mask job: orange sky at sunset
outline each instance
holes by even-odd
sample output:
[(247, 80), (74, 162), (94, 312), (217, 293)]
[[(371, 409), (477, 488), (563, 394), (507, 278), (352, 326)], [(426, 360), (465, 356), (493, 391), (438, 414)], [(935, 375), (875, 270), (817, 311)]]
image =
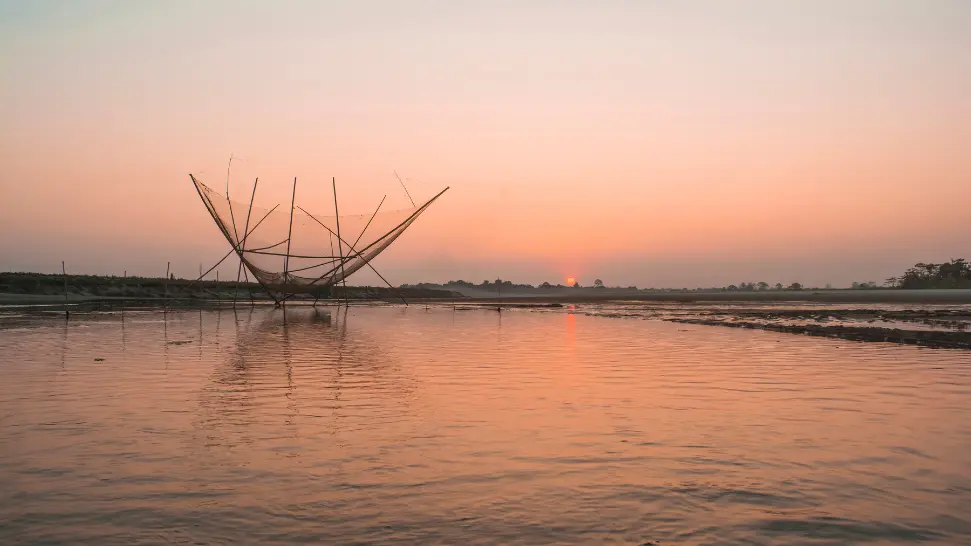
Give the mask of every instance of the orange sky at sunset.
[[(300, 179), (297, 201), (310, 211), (330, 212), (330, 176), (336, 176), (344, 212), (370, 212), (385, 193), (392, 207), (408, 203), (392, 171), (410, 178), (409, 190), (426, 197), (448, 184), (452, 189), (375, 263), (391, 282), (504, 279), (520, 282), (562, 282), (571, 275), (583, 284), (691, 287), (758, 281), (821, 285), (885, 279), (912, 264), (971, 255), (971, 153), (971, 4), (960, 1), (887, 1), (475, 2), (373, 0), (357, 2), (0, 2), (0, 270), (56, 271), (64, 259), (73, 272), (161, 275), (170, 260), (177, 275), (188, 277), (229, 250), (191, 187), (189, 171), (221, 191), (230, 153), (240, 158), (232, 192), (242, 198), (255, 174), (260, 175), (259, 203), (286, 203), (293, 175)], [(233, 276), (236, 265), (226, 264), (220, 275)], [(375, 282), (363, 272), (354, 282)]]

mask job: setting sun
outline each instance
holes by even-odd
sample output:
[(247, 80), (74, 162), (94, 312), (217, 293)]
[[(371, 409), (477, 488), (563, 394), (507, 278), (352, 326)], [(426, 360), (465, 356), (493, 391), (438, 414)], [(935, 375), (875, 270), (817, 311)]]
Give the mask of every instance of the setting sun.
[(567, 286), (573, 286), (575, 283), (576, 285), (576, 280), (573, 276), (569, 276), (568, 278), (567, 276), (566, 282)]

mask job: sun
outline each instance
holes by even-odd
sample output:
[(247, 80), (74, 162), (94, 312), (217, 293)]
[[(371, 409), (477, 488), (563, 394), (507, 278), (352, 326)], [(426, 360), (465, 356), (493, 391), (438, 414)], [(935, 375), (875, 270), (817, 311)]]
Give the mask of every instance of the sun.
[(575, 283), (576, 285), (576, 279), (572, 276), (568, 276), (566, 280), (567, 286), (573, 286)]

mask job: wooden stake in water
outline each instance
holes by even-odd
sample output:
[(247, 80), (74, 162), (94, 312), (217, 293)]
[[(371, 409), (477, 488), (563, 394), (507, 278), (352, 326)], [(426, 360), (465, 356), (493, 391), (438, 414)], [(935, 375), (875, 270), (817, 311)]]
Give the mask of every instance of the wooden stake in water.
[(165, 278), (164, 283), (164, 296), (168, 298), (168, 286), (170, 275), (170, 262), (167, 262), (167, 266)]
[(69, 319), (69, 311), (67, 306), (68, 304), (68, 288), (65, 263), (66, 262), (62, 261), (62, 272), (64, 287), (65, 312), (65, 317)]

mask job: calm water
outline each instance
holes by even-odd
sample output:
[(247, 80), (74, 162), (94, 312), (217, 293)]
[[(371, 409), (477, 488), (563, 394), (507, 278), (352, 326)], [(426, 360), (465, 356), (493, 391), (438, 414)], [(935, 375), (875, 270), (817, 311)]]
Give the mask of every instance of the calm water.
[(367, 307), (318, 315), (308, 309), (256, 310), (116, 313), (59, 319), (10, 316), (0, 325), (0, 544), (421, 543), (546, 544), (550, 543), (685, 544), (971, 544), (971, 353), (882, 344), (867, 344), (765, 332), (551, 312), (432, 309)]

